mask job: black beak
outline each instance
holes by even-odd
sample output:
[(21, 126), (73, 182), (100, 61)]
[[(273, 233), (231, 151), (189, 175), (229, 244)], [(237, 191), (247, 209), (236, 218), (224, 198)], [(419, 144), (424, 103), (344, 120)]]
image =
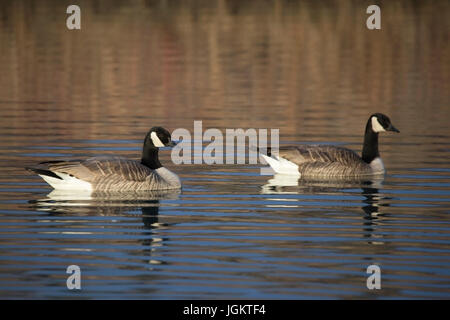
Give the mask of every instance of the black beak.
[(177, 143), (173, 141), (171, 141), (165, 146), (168, 147), (174, 147)]
[(396, 129), (391, 123), (387, 129), (387, 131), (391, 131), (399, 133), (401, 132), (397, 129)]

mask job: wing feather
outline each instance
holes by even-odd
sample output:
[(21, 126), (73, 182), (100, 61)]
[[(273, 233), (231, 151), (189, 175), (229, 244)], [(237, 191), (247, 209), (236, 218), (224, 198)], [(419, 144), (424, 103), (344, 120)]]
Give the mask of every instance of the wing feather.
[(124, 180), (132, 182), (141, 182), (145, 181), (149, 175), (156, 175), (153, 170), (143, 165), (137, 161), (122, 157), (112, 156), (101, 156), (85, 159), (87, 160), (75, 160), (44, 162), (39, 165), (44, 166), (49, 170), (56, 173), (65, 173), (82, 180), (92, 183), (104, 178), (113, 179)]
[(279, 152), (279, 156), (298, 165), (299, 169), (298, 169), (302, 176), (349, 176), (366, 172), (370, 173), (370, 166), (362, 161), (361, 157), (353, 151), (349, 149), (340, 147), (323, 145), (302, 145), (300, 146), (292, 146), (280, 147)]

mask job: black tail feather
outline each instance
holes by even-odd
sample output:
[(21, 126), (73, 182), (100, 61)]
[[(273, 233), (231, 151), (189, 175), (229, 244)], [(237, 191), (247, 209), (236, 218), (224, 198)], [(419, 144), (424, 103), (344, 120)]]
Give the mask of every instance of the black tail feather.
[(55, 178), (62, 180), (64, 180), (59, 176), (57, 175), (53, 172), (49, 170), (39, 168), (27, 167), (26, 168), (26, 169), (34, 172), (38, 174), (47, 176)]
[(264, 154), (268, 155), (266, 156), (271, 156), (271, 147), (267, 147), (266, 150), (266, 152), (261, 152), (260, 148), (258, 147), (256, 147), (257, 152)]

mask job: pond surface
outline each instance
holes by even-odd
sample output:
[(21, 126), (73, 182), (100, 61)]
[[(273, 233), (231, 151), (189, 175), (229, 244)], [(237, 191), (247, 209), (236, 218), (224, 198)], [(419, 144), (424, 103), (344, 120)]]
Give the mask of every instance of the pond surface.
[[(365, 28), (366, 10), (363, 4), (324, 4), (273, 1), (264, 6), (236, 1), (184, 2), (178, 6), (169, 2), (80, 2), (83, 29), (71, 32), (65, 27), (66, 9), (61, 1), (4, 1), (0, 10), (0, 298), (235, 299), (333, 299), (450, 298), (450, 91), (449, 2), (385, 2), (382, 8), (382, 30), (370, 31)], [(193, 121), (202, 120), (203, 129), (252, 128), (280, 129), (280, 144), (334, 143), (360, 152), (366, 120), (374, 112), (386, 113), (401, 133), (380, 136), (380, 149), (387, 171), (384, 180), (369, 184), (295, 181), (295, 186), (274, 186), (273, 177), (260, 175), (261, 164), (219, 165), (173, 165), (169, 150), (160, 151), (162, 164), (179, 175), (184, 188), (178, 193), (92, 197), (88, 195), (55, 193), (44, 181), (23, 168), (48, 159), (113, 154), (139, 159), (144, 136), (149, 128), (158, 124), (172, 131), (181, 127), (193, 132)], [(80, 265), (82, 290), (72, 291), (66, 287), (68, 265)], [(366, 268), (377, 264), (381, 270), (381, 290), (368, 290)]]

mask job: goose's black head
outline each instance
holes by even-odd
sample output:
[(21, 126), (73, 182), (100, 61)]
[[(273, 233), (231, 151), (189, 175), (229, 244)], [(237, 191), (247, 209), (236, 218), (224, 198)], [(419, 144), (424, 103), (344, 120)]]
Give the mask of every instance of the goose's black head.
[(145, 137), (143, 149), (141, 163), (150, 168), (155, 170), (163, 166), (159, 163), (158, 152), (159, 148), (164, 147), (172, 147), (176, 145), (171, 139), (171, 134), (165, 129), (161, 127), (152, 127)]
[(169, 131), (161, 127), (152, 127), (148, 133), (146, 137), (146, 139), (145, 143), (150, 145), (150, 146), (158, 148), (163, 147), (172, 147), (176, 145), (171, 139), (171, 135)]
[(380, 113), (376, 113), (372, 115), (371, 115), (369, 119), (370, 126), (368, 123), (368, 126), (372, 131), (376, 133), (388, 131), (391, 131), (399, 133), (400, 131), (393, 126), (388, 116), (385, 115)]

